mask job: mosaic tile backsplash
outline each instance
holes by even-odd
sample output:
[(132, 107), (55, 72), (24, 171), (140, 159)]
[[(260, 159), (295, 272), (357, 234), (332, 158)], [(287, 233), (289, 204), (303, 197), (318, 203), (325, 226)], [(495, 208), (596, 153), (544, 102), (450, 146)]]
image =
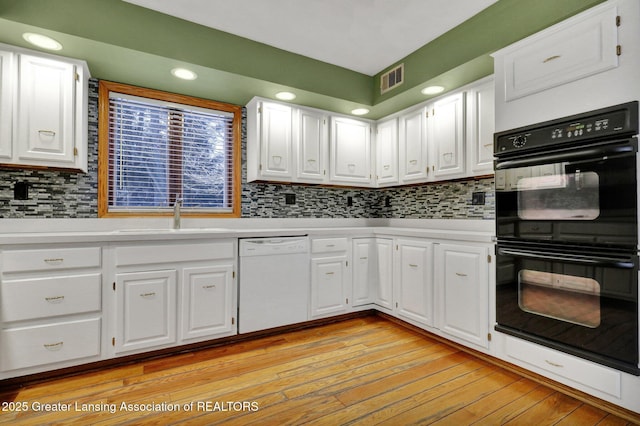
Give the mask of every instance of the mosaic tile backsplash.
[[(242, 217), (261, 218), (359, 218), (494, 219), (495, 211), (494, 205), (493, 178), (427, 184), (407, 187), (378, 189), (362, 189), (264, 183), (246, 183), (246, 130), (243, 125), (242, 146), (243, 158)], [(85, 174), (51, 171), (0, 169), (0, 218), (97, 218), (97, 188), (98, 80), (92, 78), (89, 83), (89, 145), (88, 154), (89, 172)], [(27, 200), (14, 200), (14, 189), (16, 182), (27, 182), (29, 195)], [(485, 205), (471, 205), (472, 192), (485, 192)], [(295, 203), (287, 204), (287, 196), (295, 198)]]

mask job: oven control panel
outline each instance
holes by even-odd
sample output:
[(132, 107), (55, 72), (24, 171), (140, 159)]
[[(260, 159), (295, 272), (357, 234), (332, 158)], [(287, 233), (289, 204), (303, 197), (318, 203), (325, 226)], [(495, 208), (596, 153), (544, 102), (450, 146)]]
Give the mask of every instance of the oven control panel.
[(597, 140), (620, 135), (631, 136), (638, 133), (638, 101), (554, 120), (495, 134), (494, 139), (494, 153), (498, 156), (516, 151), (534, 149), (561, 144), (568, 144), (579, 141)]

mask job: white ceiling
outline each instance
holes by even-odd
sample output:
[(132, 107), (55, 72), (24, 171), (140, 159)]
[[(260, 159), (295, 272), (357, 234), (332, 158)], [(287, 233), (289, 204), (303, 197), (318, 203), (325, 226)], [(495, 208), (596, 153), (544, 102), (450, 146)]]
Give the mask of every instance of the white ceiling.
[(131, 3), (282, 49), (369, 75), (374, 75), (496, 2), (498, 0), (232, 0), (124, 0)]

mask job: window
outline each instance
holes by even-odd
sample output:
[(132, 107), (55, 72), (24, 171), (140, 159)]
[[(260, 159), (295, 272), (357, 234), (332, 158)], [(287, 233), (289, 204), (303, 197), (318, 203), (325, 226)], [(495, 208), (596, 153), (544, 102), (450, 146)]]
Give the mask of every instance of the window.
[(195, 216), (240, 217), (240, 133), (241, 107), (207, 100), (115, 83), (101, 81), (99, 92), (99, 216), (171, 215), (176, 201), (182, 201), (182, 214)]

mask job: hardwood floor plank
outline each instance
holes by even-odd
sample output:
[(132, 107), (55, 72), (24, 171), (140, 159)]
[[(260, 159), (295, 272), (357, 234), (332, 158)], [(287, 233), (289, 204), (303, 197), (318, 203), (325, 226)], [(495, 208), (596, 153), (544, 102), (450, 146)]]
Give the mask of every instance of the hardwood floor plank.
[[(0, 423), (15, 425), (127, 425), (250, 425), (329, 425), (410, 424), (467, 425), (528, 424), (587, 425), (624, 425), (632, 423), (481, 359), (378, 316), (370, 316), (273, 335), (136, 363), (66, 378), (31, 384), (22, 389), (1, 391), (0, 396), (29, 404), (67, 404), (114, 408), (95, 411), (77, 411), (29, 410), (25, 412), (0, 412)], [(122, 410), (122, 405), (157, 403), (180, 408), (173, 411)]]
[(489, 374), (447, 393), (443, 393), (436, 398), (432, 399), (425, 403), (417, 405), (410, 409), (405, 411), (382, 424), (429, 424), (447, 418), (452, 414), (483, 397), (490, 395), (500, 389), (517, 381), (517, 376), (494, 368), (494, 371)]
[(560, 426), (570, 426), (584, 424), (598, 424), (609, 414), (590, 405), (583, 404), (566, 416), (555, 425)]
[(521, 425), (524, 421), (537, 425), (552, 425), (560, 421), (569, 414), (580, 406), (582, 403), (574, 399), (564, 395), (558, 392), (554, 392), (546, 398), (537, 403), (533, 407), (506, 423), (504, 425)]
[(433, 424), (442, 426), (454, 424), (463, 425), (467, 425), (478, 422), (500, 408), (516, 399), (521, 395), (530, 392), (540, 385), (532, 381), (524, 378), (520, 378), (514, 382), (507, 385), (496, 391), (484, 396), (460, 409), (444, 418), (434, 422)]
[(513, 400), (507, 404), (503, 405), (499, 409), (491, 411), (489, 414), (475, 422), (474, 425), (483, 426), (503, 425), (526, 412), (534, 406), (541, 400), (548, 397), (556, 391), (541, 385), (534, 387), (530, 392), (513, 395)]

